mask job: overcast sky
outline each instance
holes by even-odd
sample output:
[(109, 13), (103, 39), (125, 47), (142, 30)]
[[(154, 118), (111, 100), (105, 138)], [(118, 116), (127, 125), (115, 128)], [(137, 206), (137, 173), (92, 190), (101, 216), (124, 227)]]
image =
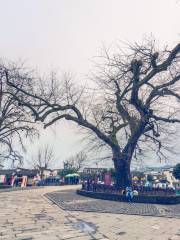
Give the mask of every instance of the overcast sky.
[[(97, 55), (99, 50), (103, 44), (107, 46), (118, 40), (129, 41), (129, 42), (140, 41), (146, 36), (152, 35), (156, 38), (160, 45), (168, 44), (172, 46), (176, 44), (180, 37), (180, 1), (176, 0), (31, 0), (27, 1), (23, 0), (0, 0), (1, 7), (0, 22), (1, 37), (0, 38), (0, 57), (12, 60), (16, 60), (21, 59), (25, 60), (28, 66), (39, 69), (40, 73), (47, 73), (53, 69), (61, 71), (69, 71), (76, 74), (76, 81), (83, 81), (83, 76), (88, 72), (91, 67), (91, 58)], [(38, 144), (47, 143), (53, 143), (57, 158), (62, 160), (80, 149), (79, 137), (74, 134), (73, 127), (69, 129), (68, 125), (60, 124), (54, 135), (50, 130), (46, 130), (43, 134), (42, 138), (29, 148), (28, 157)], [(57, 166), (62, 164), (58, 161)]]

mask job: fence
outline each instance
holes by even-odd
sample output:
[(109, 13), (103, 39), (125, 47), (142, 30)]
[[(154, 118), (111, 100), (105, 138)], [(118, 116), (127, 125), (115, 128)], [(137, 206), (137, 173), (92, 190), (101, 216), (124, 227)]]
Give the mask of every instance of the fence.
[[(82, 190), (94, 192), (112, 193), (117, 194), (121, 194), (125, 193), (125, 192), (123, 188), (118, 188), (114, 185), (108, 185), (92, 183), (88, 182), (84, 182), (83, 184), (82, 182)], [(168, 195), (176, 195), (175, 190), (174, 190), (170, 188), (162, 189), (164, 188), (157, 188), (141, 186), (132, 186), (132, 190), (134, 191), (135, 190), (141, 195), (159, 195), (163, 196)]]

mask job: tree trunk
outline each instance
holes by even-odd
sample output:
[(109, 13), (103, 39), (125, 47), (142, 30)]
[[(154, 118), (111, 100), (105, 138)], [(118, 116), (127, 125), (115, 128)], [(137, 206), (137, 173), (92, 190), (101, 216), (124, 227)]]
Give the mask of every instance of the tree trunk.
[(124, 189), (128, 186), (131, 186), (132, 183), (130, 169), (130, 160), (126, 157), (121, 155), (120, 152), (115, 151), (113, 154), (113, 160), (115, 169), (116, 183), (116, 187), (119, 189)]

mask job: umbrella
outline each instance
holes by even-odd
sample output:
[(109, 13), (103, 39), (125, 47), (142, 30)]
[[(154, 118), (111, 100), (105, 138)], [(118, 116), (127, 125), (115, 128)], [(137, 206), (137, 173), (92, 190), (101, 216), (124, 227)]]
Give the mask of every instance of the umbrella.
[(81, 176), (77, 173), (73, 173), (73, 175), (72, 173), (73, 177), (77, 177)]
[(71, 173), (73, 174), (68, 174), (64, 177), (79, 177), (80, 175), (76, 173)]
[(73, 177), (73, 174), (68, 174), (64, 177)]

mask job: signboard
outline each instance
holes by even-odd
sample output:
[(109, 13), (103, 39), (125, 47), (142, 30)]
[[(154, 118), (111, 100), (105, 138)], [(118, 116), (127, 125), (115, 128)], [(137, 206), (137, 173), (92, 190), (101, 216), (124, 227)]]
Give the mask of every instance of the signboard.
[(6, 183), (6, 176), (4, 175), (0, 175), (0, 183)]
[(104, 175), (104, 184), (107, 185), (111, 185), (111, 175), (107, 173)]
[(12, 187), (14, 184), (15, 180), (15, 176), (12, 176), (11, 179), (11, 183), (10, 183)]
[(27, 176), (23, 176), (22, 179), (21, 187), (26, 187), (27, 185), (27, 179), (28, 181)]

